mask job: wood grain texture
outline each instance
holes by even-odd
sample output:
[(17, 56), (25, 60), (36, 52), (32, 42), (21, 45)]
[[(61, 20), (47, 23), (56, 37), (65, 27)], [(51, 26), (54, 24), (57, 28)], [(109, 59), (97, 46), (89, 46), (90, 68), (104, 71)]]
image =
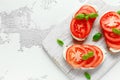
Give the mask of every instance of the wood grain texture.
[[(80, 70), (76, 69), (78, 70), (72, 68), (71, 66), (67, 64), (63, 57), (63, 50), (64, 48), (59, 46), (56, 41), (58, 38), (63, 40), (66, 46), (72, 44), (74, 44), (73, 38), (71, 36), (69, 28), (70, 22), (72, 18), (73, 15), (69, 16), (71, 17), (66, 18), (66, 20), (65, 20), (59, 24), (55, 26), (53, 30), (51, 31), (43, 42), (43, 47), (47, 53), (50, 57), (65, 74), (72, 80), (85, 80), (85, 76), (84, 78), (83, 74), (85, 71), (86, 70), (82, 70), (78, 69)], [(88, 40), (86, 40), (81, 44), (92, 44), (102, 48), (105, 49), (106, 53), (105, 54), (105, 59), (104, 63), (100, 66), (93, 70), (87, 70), (92, 76), (92, 80), (98, 80), (114, 66), (120, 59), (120, 54), (112, 55), (108, 50), (104, 40), (104, 37), (97, 42), (93, 42), (92, 40), (92, 36), (97, 32), (101, 32), (101, 28), (100, 27), (99, 22), (101, 15), (104, 15), (102, 14), (107, 12), (108, 11), (112, 11), (110, 10), (117, 11), (119, 8), (119, 6), (111, 6), (106, 4), (101, 0), (87, 0), (89, 1), (85, 3), (88, 4), (96, 6), (98, 11), (99, 16), (96, 20), (93, 26), (93, 28), (87, 39)]]

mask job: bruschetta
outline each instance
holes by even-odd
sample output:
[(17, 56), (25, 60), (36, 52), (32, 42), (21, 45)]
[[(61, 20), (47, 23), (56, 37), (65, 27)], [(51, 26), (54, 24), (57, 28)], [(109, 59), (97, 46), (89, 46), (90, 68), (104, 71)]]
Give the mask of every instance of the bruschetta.
[(101, 17), (100, 21), (100, 25), (103, 31), (105, 38), (105, 40), (109, 50), (115, 53), (120, 52), (120, 16), (117, 12), (113, 11), (111, 11), (106, 13)]
[(68, 64), (69, 64), (75, 69), (93, 69), (97, 67), (101, 64), (102, 64), (102, 63), (104, 60), (104, 53), (105, 53), (103, 49), (102, 51), (99, 47), (92, 45), (85, 44), (83, 45), (74, 44), (74, 45), (69, 46), (64, 50), (63, 54), (64, 58)]
[(71, 21), (70, 26), (70, 28), (71, 34), (74, 39), (78, 41), (84, 41), (86, 39), (90, 32), (92, 27), (95, 20), (98, 15), (97, 12), (94, 7), (93, 7), (89, 5), (83, 5), (75, 14)]

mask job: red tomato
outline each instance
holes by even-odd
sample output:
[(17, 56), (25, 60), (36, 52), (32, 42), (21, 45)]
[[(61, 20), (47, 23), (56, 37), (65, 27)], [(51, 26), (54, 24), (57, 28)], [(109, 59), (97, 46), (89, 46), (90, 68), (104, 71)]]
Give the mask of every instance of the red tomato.
[(85, 68), (92, 67), (93, 67), (93, 66), (95, 63), (97, 59), (97, 55), (96, 51), (93, 47), (93, 46), (88, 45), (84, 45), (84, 49), (85, 48), (87, 52), (92, 51), (94, 52), (94, 56), (93, 57), (88, 59), (89, 60), (84, 61), (85, 64), (84, 65)]
[(96, 51), (97, 55), (97, 59), (94, 65), (92, 66), (96, 67), (101, 64), (104, 59), (104, 55), (100, 48), (99, 48), (95, 46), (93, 46)]
[[(72, 67), (77, 68), (94, 68), (98, 66), (98, 65), (102, 63), (104, 57), (102, 52), (98, 47), (90, 45), (73, 45), (69, 47), (66, 52), (66, 60)], [(82, 57), (83, 55), (88, 53), (89, 51), (93, 51), (94, 52), (94, 56), (86, 60), (82, 60)]]
[[(93, 6), (87, 5), (83, 5), (76, 13), (75, 15), (81, 13), (80, 11), (85, 10), (89, 11), (85, 14), (93, 13), (97, 13), (95, 9), (96, 8), (91, 7)], [(84, 13), (85, 13), (85, 12), (84, 11)]]
[[(75, 16), (78, 14), (83, 13), (84, 14), (97, 13), (97, 11), (95, 10), (96, 9), (89, 5), (84, 5), (76, 12)], [(91, 26), (91, 28), (95, 20), (95, 18), (87, 20), (90, 22)]]
[[(80, 11), (78, 11), (75, 15), (76, 17), (76, 15), (81, 13), (84, 14), (96, 13), (96, 11), (94, 11), (86, 9), (80, 9)], [(91, 28), (96, 18), (92, 18), (88, 20), (91, 26)]]
[(84, 5), (79, 9), (86, 9), (92, 11), (90, 12), (95, 12), (96, 14), (96, 12), (95, 8), (89, 5)]
[(100, 20), (100, 24), (103, 30), (110, 32), (112, 32), (112, 28), (115, 28), (120, 29), (120, 15), (117, 13), (112, 11), (110, 12), (106, 12), (108, 13), (104, 14)]
[(81, 67), (80, 63), (84, 61), (81, 59), (82, 54), (86, 54), (87, 52), (83, 46), (79, 45), (73, 45), (69, 47), (66, 52), (66, 60), (72, 67), (76, 68), (80, 68)]
[(85, 9), (83, 9), (81, 10), (80, 11), (76, 12), (75, 16), (78, 14), (87, 14), (94, 13), (90, 11)]
[(106, 42), (109, 47), (117, 50), (118, 49), (120, 49), (120, 42), (116, 43), (113, 43), (107, 40), (106, 41)]
[(104, 32), (104, 34), (107, 40), (114, 43), (120, 43), (120, 36), (113, 33), (114, 32), (111, 32), (107, 33), (109, 32)]
[(85, 20), (80, 20), (72, 19), (72, 21), (70, 25), (70, 28), (72, 35), (78, 38), (86, 38), (90, 32), (91, 27), (89, 22)]

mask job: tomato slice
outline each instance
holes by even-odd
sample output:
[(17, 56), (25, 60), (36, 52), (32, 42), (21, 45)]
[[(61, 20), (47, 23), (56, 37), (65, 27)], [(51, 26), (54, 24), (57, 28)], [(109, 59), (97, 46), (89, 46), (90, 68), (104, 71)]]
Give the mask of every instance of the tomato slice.
[(79, 9), (81, 10), (82, 9), (86, 9), (91, 11), (92, 12), (96, 12), (95, 8), (89, 5), (84, 5)]
[(117, 35), (112, 32), (104, 32), (104, 34), (107, 40), (114, 43), (120, 43), (120, 35)]
[[(83, 13), (84, 14), (97, 13), (97, 11), (95, 10), (96, 9), (89, 5), (84, 5), (76, 12), (75, 16), (78, 14)], [(87, 20), (90, 22), (91, 26), (91, 28), (95, 20), (95, 18)]]
[[(81, 9), (80, 11), (75, 14), (76, 17), (77, 14), (81, 14), (79, 13), (86, 14), (95, 13), (97, 12), (93, 12), (87, 9)], [(92, 18), (88, 20), (91, 26), (91, 28), (96, 18)]]
[(91, 67), (94, 67), (91, 65), (94, 65), (97, 59), (97, 55), (96, 50), (92, 47), (94, 46), (88, 45), (84, 45), (84, 49), (85, 48), (87, 52), (92, 51), (94, 52), (94, 56), (83, 62), (86, 64), (82, 65), (86, 68)]
[(117, 13), (112, 11), (110, 12), (106, 12), (108, 13), (104, 14), (100, 20), (100, 24), (103, 30), (107, 31), (108, 32), (112, 32), (112, 28), (115, 28), (120, 29), (120, 15)]
[(102, 63), (104, 59), (104, 55), (100, 48), (99, 48), (95, 46), (93, 46), (96, 51), (97, 55), (97, 59), (95, 63), (94, 65), (93, 63), (93, 67), (96, 67)]
[(82, 54), (86, 54), (87, 52), (83, 46), (79, 45), (73, 45), (69, 47), (66, 52), (66, 60), (72, 67), (76, 68), (80, 68), (81, 67), (80, 63), (84, 60), (81, 59)]
[(107, 40), (106, 41), (106, 42), (108, 46), (109, 47), (117, 50), (120, 49), (120, 42), (116, 43), (113, 43)]
[[(82, 10), (87, 10), (88, 12), (86, 14), (89, 14), (89, 13), (96, 13), (97, 11), (95, 10), (96, 9), (89, 5), (84, 5), (76, 13), (75, 15), (81, 13)], [(88, 12), (90, 12), (88, 13)], [(84, 13), (85, 13), (85, 12)]]
[[(79, 14), (80, 13), (88, 14), (93, 13), (97, 13), (97, 12), (94, 7), (93, 7), (89, 5), (83, 5), (78, 11), (78, 13), (77, 11), (75, 15)], [(92, 21), (92, 24), (94, 22), (95, 18), (93, 19), (88, 20), (91, 21)], [(91, 24), (91, 26), (92, 26), (92, 25)]]
[[(94, 68), (98, 66), (98, 65), (102, 63), (104, 57), (102, 52), (98, 47), (91, 45), (73, 45), (69, 47), (66, 52), (66, 60), (72, 67), (77, 68)], [(94, 52), (94, 56), (86, 60), (82, 60), (82, 57), (83, 55), (88, 53), (89, 51), (93, 51)]]
[(87, 14), (94, 13), (90, 11), (85, 9), (83, 9), (79, 11), (74, 15), (76, 16), (78, 14)]
[(85, 20), (79, 20), (73, 19), (70, 25), (70, 28), (72, 35), (78, 38), (86, 38), (90, 32), (91, 27), (89, 22)]

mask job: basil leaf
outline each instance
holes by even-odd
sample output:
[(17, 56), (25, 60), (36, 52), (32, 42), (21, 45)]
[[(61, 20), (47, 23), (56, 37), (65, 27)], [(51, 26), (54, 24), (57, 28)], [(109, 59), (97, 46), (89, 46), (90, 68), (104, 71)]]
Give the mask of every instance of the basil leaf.
[(84, 19), (85, 18), (85, 14), (79, 14), (74, 17), (77, 19)]
[(93, 51), (89, 51), (88, 53), (83, 55), (82, 58), (82, 60), (86, 60), (94, 56), (94, 52)]
[(86, 73), (85, 71), (84, 76), (89, 80), (91, 79), (91, 75), (87, 72)]
[(98, 17), (98, 14), (96, 13), (93, 13), (89, 14), (90, 19), (91, 18), (95, 18)]
[(91, 52), (88, 52), (89, 58), (94, 56), (94, 52), (93, 51), (89, 51)]
[(119, 14), (120, 14), (120, 10), (116, 12), (118, 13)]
[(99, 33), (96, 33), (93, 37), (93, 41), (98, 41), (102, 36), (102, 34), (98, 32)]
[(82, 56), (82, 60), (86, 60), (90, 57), (88, 56), (90, 55), (86, 54)]
[(85, 18), (87, 21), (89, 19), (89, 15), (86, 15)]
[(92, 13), (88, 14), (79, 14), (74, 17), (77, 19), (84, 19), (88, 20), (90, 18), (95, 18), (99, 15), (96, 13)]
[(62, 40), (58, 39), (57, 38), (57, 43), (61, 46), (65, 45), (64, 44), (64, 42)]
[(115, 28), (114, 29), (113, 27), (112, 32), (118, 35), (120, 35), (120, 30)]

